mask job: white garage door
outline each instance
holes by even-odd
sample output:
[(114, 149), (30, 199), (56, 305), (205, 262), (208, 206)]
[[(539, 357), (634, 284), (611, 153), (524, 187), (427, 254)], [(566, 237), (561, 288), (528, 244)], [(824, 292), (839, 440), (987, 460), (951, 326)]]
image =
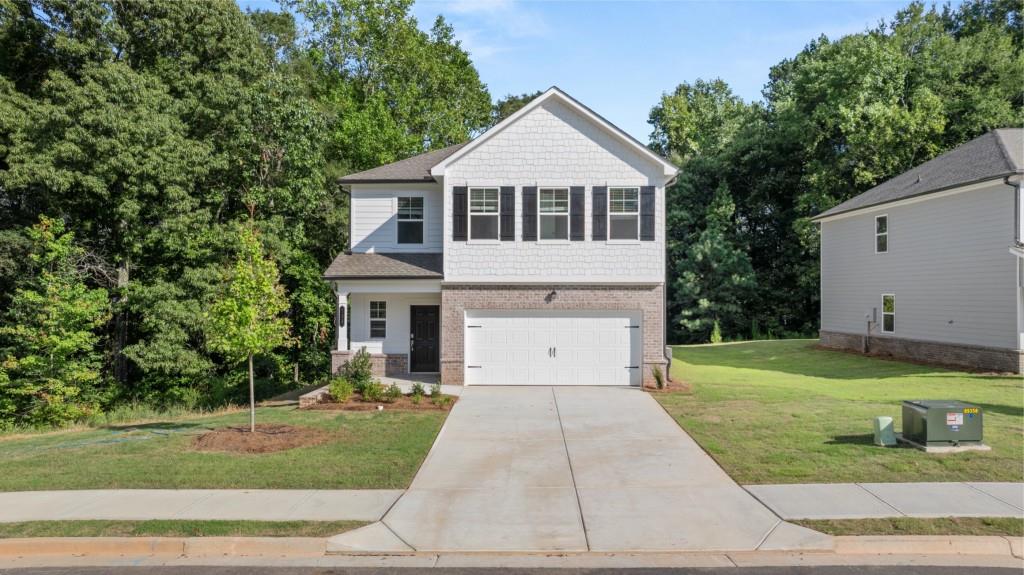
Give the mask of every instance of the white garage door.
[(641, 361), (641, 315), (639, 311), (527, 311), (467, 310), (465, 317), (465, 360), (466, 384), (474, 385), (640, 385), (642, 376)]

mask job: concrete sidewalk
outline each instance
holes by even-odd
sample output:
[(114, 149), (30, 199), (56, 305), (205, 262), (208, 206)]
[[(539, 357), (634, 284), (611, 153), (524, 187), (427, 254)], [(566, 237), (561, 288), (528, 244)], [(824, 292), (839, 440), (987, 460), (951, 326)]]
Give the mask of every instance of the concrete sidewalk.
[(903, 517), (933, 518), (938, 517), (1024, 517), (1024, 483), (978, 483), (939, 482), (935, 483), (851, 483), (829, 484), (755, 485), (745, 486), (748, 491), (783, 519), (849, 519)]
[(104, 490), (9, 492), (0, 493), (0, 522), (11, 522), (45, 520), (130, 520), (179, 519), (186, 520), (339, 521), (343, 520), (378, 521), (403, 492), (399, 490), (172, 490), (138, 489), (134, 490)]

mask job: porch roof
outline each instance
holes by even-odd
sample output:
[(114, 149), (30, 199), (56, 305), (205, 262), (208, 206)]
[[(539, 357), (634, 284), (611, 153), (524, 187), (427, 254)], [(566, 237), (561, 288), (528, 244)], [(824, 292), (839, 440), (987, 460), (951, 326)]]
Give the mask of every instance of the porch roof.
[(443, 279), (443, 255), (439, 253), (359, 253), (343, 252), (337, 256), (324, 273), (324, 279), (335, 279)]

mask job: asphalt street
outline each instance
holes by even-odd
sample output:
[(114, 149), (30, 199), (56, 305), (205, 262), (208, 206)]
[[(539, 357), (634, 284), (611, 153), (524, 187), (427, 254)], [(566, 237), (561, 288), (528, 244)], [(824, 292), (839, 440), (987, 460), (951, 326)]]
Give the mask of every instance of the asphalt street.
[(473, 575), (478, 574), (531, 575), (610, 575), (626, 571), (631, 575), (964, 575), (1020, 575), (1020, 569), (979, 567), (939, 567), (897, 565), (891, 566), (762, 567), (728, 568), (648, 568), (626, 569), (615, 568), (575, 569), (445, 568), (351, 568), (220, 566), (130, 567), (59, 567), (0, 570), (3, 575), (392, 575)]

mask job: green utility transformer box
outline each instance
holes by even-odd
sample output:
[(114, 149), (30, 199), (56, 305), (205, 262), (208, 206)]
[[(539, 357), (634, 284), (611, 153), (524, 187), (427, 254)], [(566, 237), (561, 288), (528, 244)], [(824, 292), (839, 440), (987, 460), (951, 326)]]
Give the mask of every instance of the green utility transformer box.
[(903, 437), (926, 447), (981, 444), (983, 439), (982, 410), (977, 406), (957, 401), (931, 400), (902, 401), (902, 421)]

